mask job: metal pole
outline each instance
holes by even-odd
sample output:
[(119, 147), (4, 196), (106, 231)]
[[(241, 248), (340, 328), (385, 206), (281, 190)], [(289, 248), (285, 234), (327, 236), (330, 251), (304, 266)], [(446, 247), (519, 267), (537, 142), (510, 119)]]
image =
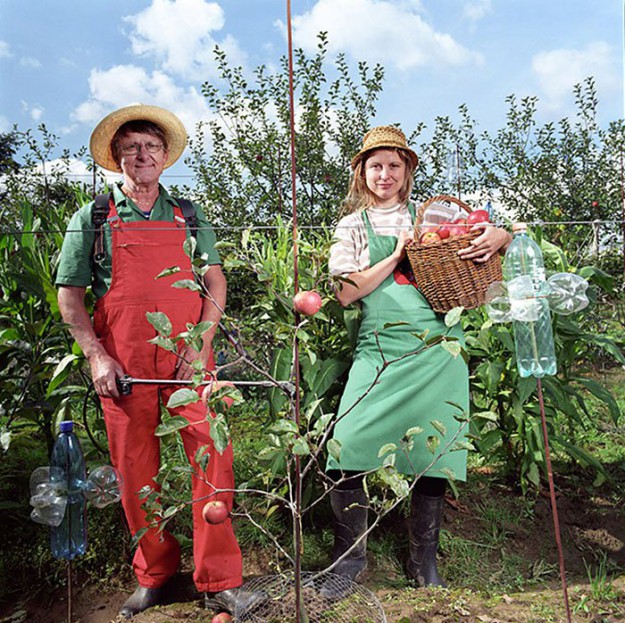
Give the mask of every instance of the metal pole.
[[(288, 63), (289, 73), (290, 140), (291, 156), (292, 230), (294, 273), (294, 296), (299, 290), (298, 259), (298, 247), (296, 177), (295, 114), (294, 100), (292, 23), (291, 18), (291, 1), (287, 0)], [(295, 604), (296, 609), (295, 618), (296, 623), (304, 623), (308, 618), (303, 606), (301, 595), (301, 563), (302, 545), (301, 522), (301, 464), (299, 455), (295, 455), (295, 490), (294, 537), (294, 550), (295, 570), (294, 574)], [(299, 341), (297, 331), (294, 338), (293, 367), (295, 385), (294, 400), (294, 418), (298, 432), (300, 428), (300, 406), (299, 397), (300, 381), (299, 358)], [(295, 311), (295, 321), (298, 326), (300, 321), (299, 313)]]
[(559, 563), (562, 588), (568, 623), (572, 622), (568, 594), (565, 567), (561, 539), (557, 506), (552, 468), (544, 405), (541, 379), (538, 378), (537, 381), (541, 420), (545, 449), (545, 455), (553, 520)]

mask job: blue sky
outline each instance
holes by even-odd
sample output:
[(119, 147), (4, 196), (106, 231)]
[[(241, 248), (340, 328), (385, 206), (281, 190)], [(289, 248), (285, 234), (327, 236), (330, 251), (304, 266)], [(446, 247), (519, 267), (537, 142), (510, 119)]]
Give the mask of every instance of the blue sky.
[[(381, 62), (386, 68), (386, 80), (378, 108), (377, 123), (400, 123), (408, 134), (420, 120), (431, 126), (438, 115), (456, 116), (458, 105), (465, 103), (482, 128), (498, 128), (504, 123), (506, 95), (539, 97), (539, 120), (558, 120), (574, 109), (572, 86), (591, 74), (596, 78), (602, 125), (623, 115), (623, 5), (621, 0), (375, 0), (292, 0), (294, 44), (314, 53), (317, 32), (328, 31), (331, 53), (344, 52), (349, 61)], [(250, 71), (260, 64), (275, 66), (286, 50), (286, 1), (277, 0), (0, 0), (0, 131), (8, 131), (15, 122), (22, 131), (42, 123), (61, 138), (61, 146), (73, 151), (88, 144), (90, 132), (102, 116), (121, 106), (138, 101), (164, 106), (178, 113), (191, 133), (196, 122), (211, 116), (200, 90), (202, 82), (217, 79), (211, 50), (216, 43), (227, 51), (230, 58)]]

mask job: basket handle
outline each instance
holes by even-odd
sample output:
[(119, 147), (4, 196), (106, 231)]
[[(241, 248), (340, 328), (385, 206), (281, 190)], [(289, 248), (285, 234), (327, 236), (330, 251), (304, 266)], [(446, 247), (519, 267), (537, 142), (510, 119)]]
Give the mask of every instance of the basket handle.
[(460, 199), (450, 195), (441, 194), (433, 197), (424, 202), (417, 211), (415, 218), (415, 234), (418, 234), (423, 221), (424, 214), (428, 207), (435, 203), (446, 201), (454, 203), (469, 213), (473, 211), (471, 207)]

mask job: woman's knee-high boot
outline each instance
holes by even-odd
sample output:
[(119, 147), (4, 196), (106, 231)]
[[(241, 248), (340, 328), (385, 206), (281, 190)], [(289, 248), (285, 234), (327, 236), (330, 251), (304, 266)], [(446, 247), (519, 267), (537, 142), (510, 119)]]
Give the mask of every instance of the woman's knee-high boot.
[(411, 509), (409, 525), (409, 559), (407, 567), (408, 575), (417, 582), (419, 586), (426, 586), (447, 587), (438, 572), (436, 559), (438, 547), (442, 510), (444, 495), (436, 497), (426, 496), (413, 490), (411, 501)]
[(352, 580), (357, 581), (367, 567), (366, 548), (366, 536), (363, 536), (367, 529), (368, 498), (363, 488), (344, 490), (334, 489), (330, 494), (331, 505), (334, 516), (334, 537), (333, 562), (337, 560), (358, 541), (356, 545), (347, 556), (334, 567), (333, 573), (346, 576)]

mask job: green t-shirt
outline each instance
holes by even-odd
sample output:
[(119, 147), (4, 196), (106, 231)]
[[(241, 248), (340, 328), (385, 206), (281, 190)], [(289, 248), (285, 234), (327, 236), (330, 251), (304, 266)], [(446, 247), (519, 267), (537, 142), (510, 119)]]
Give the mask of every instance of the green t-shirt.
[[(106, 222), (103, 227), (103, 234), (106, 257), (102, 263), (95, 263), (93, 259), (93, 249), (95, 237), (92, 215), (94, 201), (80, 208), (71, 218), (66, 231), (60, 257), (56, 280), (56, 286), (91, 287), (96, 298), (103, 296), (110, 286), (112, 275), (112, 237), (110, 225)], [(132, 222), (145, 220), (174, 222), (173, 206), (175, 202), (166, 190), (161, 186), (159, 195), (148, 217), (116, 186), (113, 190), (113, 197), (119, 217), (125, 222)], [(199, 206), (193, 203), (198, 221), (196, 257), (205, 256), (206, 265), (221, 264), (219, 253), (215, 248), (216, 239), (214, 231)]]

